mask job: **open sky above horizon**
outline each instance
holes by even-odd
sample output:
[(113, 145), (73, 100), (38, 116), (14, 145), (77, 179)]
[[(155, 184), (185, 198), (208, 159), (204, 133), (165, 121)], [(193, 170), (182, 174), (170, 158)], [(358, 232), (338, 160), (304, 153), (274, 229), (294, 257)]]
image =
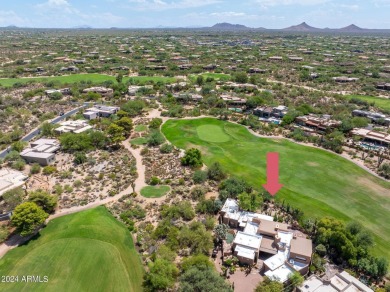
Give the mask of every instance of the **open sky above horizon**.
[(390, 19), (389, 14), (390, 0), (249, 0), (106, 0), (19, 0), (7, 1), (3, 0), (0, 7), (0, 27), (15, 25), (21, 27), (60, 28), (67, 28), (87, 25), (96, 28), (122, 27), (126, 28), (177, 27), (192, 27), (209, 26), (222, 22), (236, 23), (253, 27), (282, 28), (305, 22), (312, 26), (322, 28), (328, 27), (333, 28), (344, 27), (352, 23), (364, 28), (375, 28), (390, 29)]

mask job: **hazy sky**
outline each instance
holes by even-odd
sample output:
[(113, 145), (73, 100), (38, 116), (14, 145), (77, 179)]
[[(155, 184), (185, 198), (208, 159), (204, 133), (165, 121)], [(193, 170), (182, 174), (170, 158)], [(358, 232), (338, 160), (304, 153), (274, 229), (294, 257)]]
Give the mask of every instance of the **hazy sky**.
[(177, 27), (200, 26), (209, 26), (219, 22), (226, 22), (243, 24), (252, 27), (281, 28), (300, 23), (304, 21), (313, 26), (322, 28), (326, 27), (335, 28), (346, 26), (352, 23), (365, 28), (390, 28), (390, 0), (245, 0), (0, 0), (0, 26), (16, 25), (26, 27), (71, 27), (87, 25), (97, 28), (108, 27), (147, 27), (168, 26)]

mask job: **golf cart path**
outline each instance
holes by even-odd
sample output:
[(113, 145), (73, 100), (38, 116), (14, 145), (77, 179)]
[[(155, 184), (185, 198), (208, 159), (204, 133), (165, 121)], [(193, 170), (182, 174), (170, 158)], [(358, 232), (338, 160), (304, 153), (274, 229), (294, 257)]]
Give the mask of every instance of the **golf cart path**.
[[(117, 195), (103, 199), (81, 206), (75, 206), (70, 208), (58, 210), (53, 214), (49, 216), (45, 223), (47, 223), (53, 219), (86, 210), (115, 201), (116, 201), (125, 195), (133, 192), (131, 184), (129, 187), (122, 191)], [(135, 192), (139, 194), (142, 188), (146, 186), (145, 175), (146, 168), (142, 161), (141, 148), (134, 149), (131, 146), (129, 138), (121, 143), (133, 156), (135, 158), (138, 176), (135, 181)], [(293, 140), (282, 136), (268, 136), (259, 134), (246, 127), (251, 134), (260, 138), (275, 139), (285, 139), (300, 145), (319, 149), (338, 155), (350, 161), (371, 174), (384, 181), (388, 181), (381, 177), (367, 167), (345, 155), (341, 155), (320, 147), (314, 145), (302, 143)], [(4, 256), (8, 251), (29, 240), (33, 235), (29, 237), (22, 237), (16, 234), (12, 236), (0, 246), (0, 258)], [(161, 118), (164, 123), (173, 118), (161, 117), (161, 112), (157, 109), (152, 109), (145, 118)], [(142, 197), (143, 204), (160, 202), (164, 200), (165, 196), (158, 198), (146, 198)], [(208, 116), (200, 116), (198, 117), (188, 117), (182, 118), (187, 120), (194, 119), (198, 119), (207, 117), (216, 118)], [(134, 121), (135, 121), (141, 118), (135, 118)], [(237, 122), (231, 122), (239, 125)]]

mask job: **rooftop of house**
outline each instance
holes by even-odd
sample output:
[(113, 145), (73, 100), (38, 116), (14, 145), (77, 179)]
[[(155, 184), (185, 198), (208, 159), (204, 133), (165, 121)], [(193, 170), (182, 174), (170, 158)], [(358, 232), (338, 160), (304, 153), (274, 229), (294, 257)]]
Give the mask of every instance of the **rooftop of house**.
[(288, 224), (276, 222), (275, 221), (263, 220), (259, 220), (258, 234), (262, 234), (277, 235), (279, 231), (291, 231), (290, 227)]
[(57, 128), (56, 127), (55, 131), (61, 133), (65, 133), (72, 132), (77, 134), (88, 130), (93, 128), (92, 126), (88, 124), (88, 121), (84, 120), (73, 120), (75, 121), (69, 120), (71, 121), (64, 121), (58, 124), (61, 126)]
[(248, 247), (253, 249), (258, 250), (261, 244), (262, 236), (258, 235), (249, 234), (244, 232), (238, 231), (233, 242), (235, 244), (240, 245), (246, 247)]
[(274, 270), (270, 270), (266, 272), (265, 273), (266, 276), (272, 280), (281, 282), (282, 283), (286, 282), (289, 278), (294, 272), (294, 269), (289, 266), (285, 264), (283, 264), (276, 269)]
[(299, 288), (298, 286), (298, 291), (305, 292), (326, 292), (330, 291), (339, 292), (359, 292), (357, 291), (364, 292), (373, 292), (373, 290), (348, 273), (344, 271), (334, 275), (327, 281), (318, 277), (314, 275), (310, 277), (305, 281), (303, 283)]
[(371, 139), (375, 140), (389, 143), (390, 141), (390, 134), (374, 131), (368, 129), (360, 128), (354, 128), (351, 133), (354, 135), (355, 135)]
[(295, 236), (294, 236), (290, 243), (291, 247), (290, 248), (290, 253), (293, 253), (305, 256), (307, 257), (311, 257), (313, 251), (312, 250), (312, 241), (309, 239), (303, 237)]
[(113, 92), (113, 89), (104, 87), (90, 87), (92, 88), (87, 88), (82, 91), (85, 93), (89, 92), (104, 93), (109, 93)]
[(14, 170), (6, 168), (2, 168), (4, 169), (0, 169), (0, 195), (7, 191), (20, 186), (24, 184), (28, 177), (21, 172)]

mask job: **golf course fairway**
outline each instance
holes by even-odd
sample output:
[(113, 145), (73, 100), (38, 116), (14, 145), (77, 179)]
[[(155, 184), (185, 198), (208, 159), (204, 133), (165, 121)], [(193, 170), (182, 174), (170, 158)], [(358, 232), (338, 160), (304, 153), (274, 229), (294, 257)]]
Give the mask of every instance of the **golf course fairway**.
[[(19, 276), (18, 282), (12, 283), (1, 283), (0, 291), (113, 291), (130, 291), (137, 292), (142, 290), (143, 266), (134, 246), (131, 235), (125, 226), (114, 218), (105, 207), (98, 207), (93, 209), (54, 219), (34, 238), (27, 243), (8, 252), (0, 261), (0, 275), (9, 276)], [(48, 283), (27, 283), (21, 281), (24, 275), (30, 275), (43, 277), (47, 275)]]
[(285, 199), (289, 204), (302, 210), (306, 217), (317, 218), (331, 216), (346, 222), (351, 221), (358, 221), (373, 235), (375, 243), (373, 254), (380, 256), (384, 256), (390, 261), (390, 251), (389, 247), (390, 237), (390, 184), (376, 177), (344, 158), (324, 150), (297, 144), (284, 139), (276, 139), (260, 138), (253, 135), (243, 126), (211, 118), (184, 120), (169, 120), (163, 125), (162, 130), (167, 139), (176, 146), (183, 149), (194, 147), (201, 150), (205, 164), (209, 165), (217, 160), (229, 174), (246, 180), (256, 189), (260, 190), (266, 181), (266, 156), (268, 152), (278, 152), (280, 161), (280, 182), (283, 186), (276, 196), (277, 199)]

